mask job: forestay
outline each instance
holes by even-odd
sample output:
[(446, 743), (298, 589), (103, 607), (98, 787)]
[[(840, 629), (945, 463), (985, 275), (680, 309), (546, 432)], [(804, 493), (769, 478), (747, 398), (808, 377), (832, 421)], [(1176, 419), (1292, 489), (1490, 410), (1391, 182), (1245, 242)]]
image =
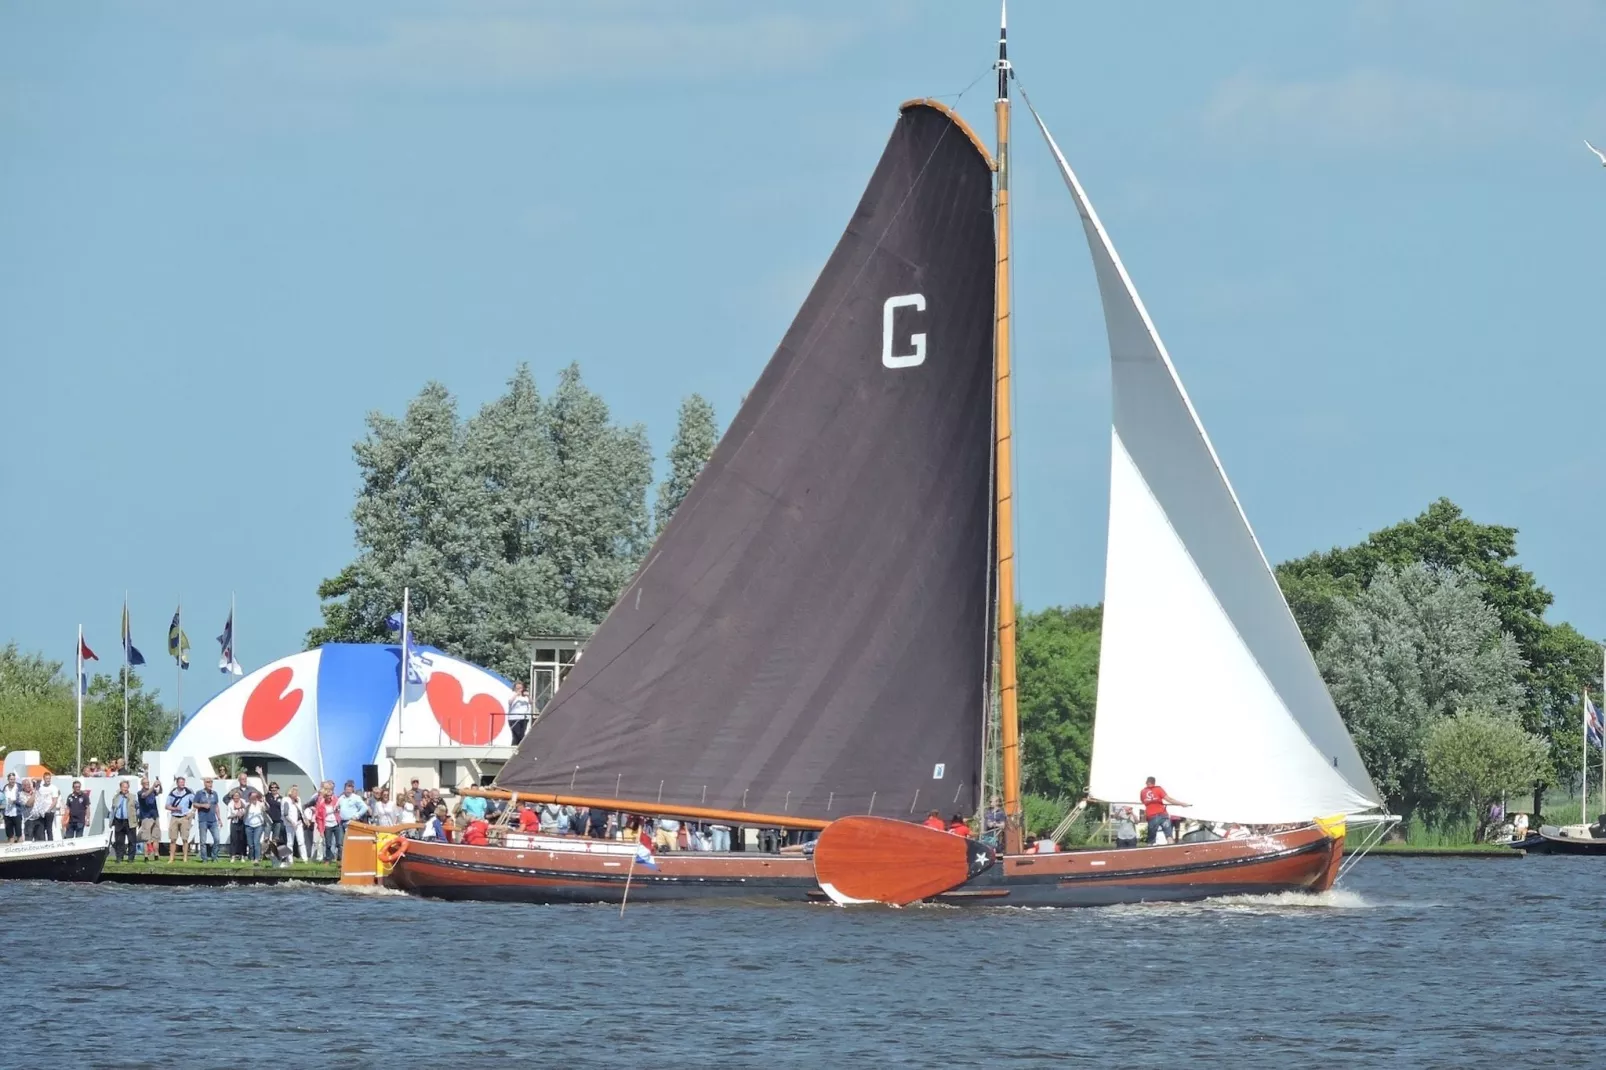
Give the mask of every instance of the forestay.
[[(892, 817), (923, 809), (969, 812), (977, 806), (982, 711), (987, 683), (994, 243), (990, 162), (980, 144), (942, 108), (921, 104), (906, 107), (846, 231), (793, 324), (696, 482), (560, 691), (497, 780), (502, 788), (640, 801), (672, 813), (677, 804), (822, 818), (869, 812)], [(709, 286), (731, 288), (753, 266), (734, 263)]]
[(1191, 804), (1187, 816), (1252, 823), (1282, 823), (1375, 809), (1380, 799), (1332, 701), (1229, 481), (1144, 306), (1075, 174), (1033, 110), (1083, 220), (1101, 294), (1110, 350), (1114, 409), (1105, 597), (1090, 793), (1105, 801), (1132, 801), (1151, 774), (1174, 796)]

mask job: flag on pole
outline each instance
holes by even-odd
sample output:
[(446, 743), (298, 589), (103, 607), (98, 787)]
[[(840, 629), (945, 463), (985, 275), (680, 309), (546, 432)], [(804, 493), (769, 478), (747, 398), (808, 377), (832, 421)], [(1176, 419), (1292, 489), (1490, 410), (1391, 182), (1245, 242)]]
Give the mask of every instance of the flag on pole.
[(94, 660), (99, 660), (97, 655), (87, 645), (86, 641), (80, 635), (79, 666), (79, 695), (88, 695), (88, 684), (87, 673), (83, 671), (84, 662)]
[(1586, 694), (1584, 699), (1585, 713), (1586, 738), (1589, 745), (1599, 748), (1606, 749), (1606, 722), (1603, 722), (1601, 713)]
[(181, 626), (181, 610), (176, 609), (174, 616), (170, 625), (168, 640), (168, 654), (175, 659), (180, 669), (188, 670), (190, 643)]
[(243, 674), (243, 670), (235, 659), (234, 652), (233, 628), (234, 626), (232, 608), (222, 633), (217, 639), (221, 648), (221, 654), (219, 666), (220, 672), (238, 676)]
[(145, 659), (141, 653), (132, 643), (131, 638), (129, 615), (126, 601), (122, 617), (122, 626), (121, 631), (126, 663), (130, 665), (145, 665)]

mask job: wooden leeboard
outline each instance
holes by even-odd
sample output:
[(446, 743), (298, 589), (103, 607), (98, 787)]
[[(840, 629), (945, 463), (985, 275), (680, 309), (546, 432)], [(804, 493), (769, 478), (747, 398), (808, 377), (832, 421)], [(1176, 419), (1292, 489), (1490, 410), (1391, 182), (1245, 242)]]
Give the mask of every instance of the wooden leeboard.
[(951, 890), (994, 863), (994, 850), (970, 839), (910, 822), (867, 816), (852, 816), (833, 821), (817, 838), (813, 857), (816, 877), (822, 888), (837, 903), (870, 902), (901, 906)]

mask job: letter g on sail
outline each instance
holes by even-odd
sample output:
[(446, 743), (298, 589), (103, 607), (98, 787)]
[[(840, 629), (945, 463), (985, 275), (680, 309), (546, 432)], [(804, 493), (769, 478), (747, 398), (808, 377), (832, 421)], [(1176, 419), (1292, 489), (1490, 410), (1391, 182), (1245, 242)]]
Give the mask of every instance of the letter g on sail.
[(917, 366), (924, 362), (926, 353), (926, 336), (924, 332), (910, 334), (909, 341), (914, 348), (911, 354), (894, 355), (894, 329), (895, 311), (900, 308), (911, 307), (920, 312), (925, 311), (926, 301), (921, 293), (889, 297), (884, 304), (883, 317), (883, 339), (882, 362), (885, 367), (895, 369)]

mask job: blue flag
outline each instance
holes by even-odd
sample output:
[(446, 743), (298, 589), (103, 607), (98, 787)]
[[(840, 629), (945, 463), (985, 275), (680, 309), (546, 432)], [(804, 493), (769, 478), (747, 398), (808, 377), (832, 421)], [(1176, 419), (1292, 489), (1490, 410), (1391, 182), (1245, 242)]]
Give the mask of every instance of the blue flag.
[(145, 664), (145, 657), (132, 645), (128, 609), (125, 601), (122, 619), (122, 641), (125, 653), (125, 661), (128, 665), (135, 666)]
[(1586, 694), (1584, 699), (1585, 713), (1586, 738), (1589, 745), (1598, 748), (1606, 747), (1606, 725), (1603, 721), (1600, 713)]
[(403, 626), (402, 616), (400, 612), (394, 612), (386, 618), (385, 623), (387, 630), (395, 632), (401, 630)]

